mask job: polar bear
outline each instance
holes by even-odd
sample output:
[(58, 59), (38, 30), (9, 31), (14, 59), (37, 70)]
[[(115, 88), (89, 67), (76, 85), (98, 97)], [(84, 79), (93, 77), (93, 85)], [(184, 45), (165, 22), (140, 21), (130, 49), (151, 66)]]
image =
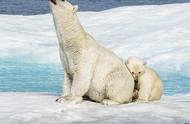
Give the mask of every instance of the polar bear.
[[(129, 70), (133, 76), (135, 83), (134, 94), (133, 99), (136, 98), (137, 98), (137, 102), (145, 102), (157, 100), (161, 100), (160, 99), (163, 93), (163, 84), (158, 74), (152, 69), (146, 65), (146, 61), (145, 63), (144, 60), (141, 59), (136, 57), (130, 57), (125, 63)], [(138, 94), (137, 92), (138, 90)]]
[(81, 25), (78, 19), (76, 14), (77, 6), (73, 6), (65, 0), (50, 0), (50, 5), (52, 12), (53, 17), (59, 43), (60, 57), (64, 67), (64, 78), (63, 89), (64, 93), (57, 101), (65, 103), (76, 104), (81, 103), (83, 99), (83, 96), (88, 96), (92, 100), (108, 105), (121, 104), (130, 102), (133, 94), (134, 85), (134, 81), (132, 76), (125, 65), (124, 61), (112, 52), (98, 44), (91, 35), (87, 33)]

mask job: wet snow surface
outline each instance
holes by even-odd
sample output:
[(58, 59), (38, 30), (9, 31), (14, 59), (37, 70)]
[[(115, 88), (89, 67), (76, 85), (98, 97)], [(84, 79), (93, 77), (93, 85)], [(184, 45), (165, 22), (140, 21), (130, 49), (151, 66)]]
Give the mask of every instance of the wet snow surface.
[(81, 124), (85, 123), (96, 124), (103, 124), (107, 123), (118, 124), (123, 124), (130, 123), (137, 124), (135, 123), (144, 124), (164, 124), (162, 123), (171, 124), (182, 124), (190, 122), (190, 94), (185, 94), (170, 96), (164, 96), (161, 101), (149, 103), (143, 103), (139, 104), (135, 103), (113, 106), (105, 106), (98, 103), (88, 102), (90, 101), (85, 101), (81, 104), (77, 105), (71, 105), (56, 103), (55, 100), (58, 96), (53, 95), (49, 94), (27, 93), (0, 93), (0, 100), (1, 98), (0, 107), (0, 124), (58, 124), (62, 123), (71, 124)]

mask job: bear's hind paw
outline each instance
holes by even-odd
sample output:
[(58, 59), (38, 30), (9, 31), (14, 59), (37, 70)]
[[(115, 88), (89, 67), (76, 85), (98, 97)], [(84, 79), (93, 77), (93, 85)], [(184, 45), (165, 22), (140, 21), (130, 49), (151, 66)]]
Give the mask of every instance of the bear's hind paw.
[(121, 104), (117, 102), (109, 99), (105, 99), (101, 102), (105, 105), (116, 105)]
[(66, 96), (62, 96), (60, 97), (56, 100), (56, 101), (60, 103), (71, 104), (72, 104), (72, 105), (81, 103), (83, 99), (81, 98), (83, 97), (74, 97)]

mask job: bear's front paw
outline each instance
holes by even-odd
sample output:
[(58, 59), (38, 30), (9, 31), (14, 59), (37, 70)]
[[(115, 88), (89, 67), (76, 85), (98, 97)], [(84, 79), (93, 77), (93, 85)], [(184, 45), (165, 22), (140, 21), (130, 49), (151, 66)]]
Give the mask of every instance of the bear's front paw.
[(72, 97), (70, 100), (64, 101), (68, 104), (73, 104), (71, 105), (80, 104), (82, 102), (83, 98), (81, 97)]
[(57, 100), (56, 98), (56, 102), (62, 103), (68, 100), (69, 98), (70, 100), (70, 96), (60, 96)]

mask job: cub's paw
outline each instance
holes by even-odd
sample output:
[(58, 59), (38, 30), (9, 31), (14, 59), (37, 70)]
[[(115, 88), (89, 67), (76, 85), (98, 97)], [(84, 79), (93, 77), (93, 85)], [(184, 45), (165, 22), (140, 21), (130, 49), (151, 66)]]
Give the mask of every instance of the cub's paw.
[(121, 103), (119, 103), (109, 99), (104, 99), (102, 102), (103, 104), (108, 106), (111, 105), (117, 105)]

